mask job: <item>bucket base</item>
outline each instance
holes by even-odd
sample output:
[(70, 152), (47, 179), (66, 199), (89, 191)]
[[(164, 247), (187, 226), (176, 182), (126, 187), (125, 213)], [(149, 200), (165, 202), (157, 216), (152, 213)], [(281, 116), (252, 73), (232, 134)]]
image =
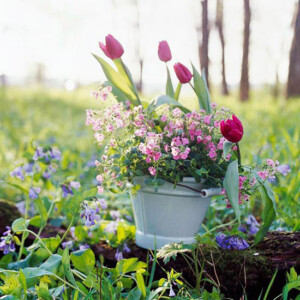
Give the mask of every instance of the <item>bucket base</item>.
[(167, 244), (172, 243), (178, 243), (182, 242), (185, 244), (193, 244), (195, 241), (195, 237), (173, 237), (155, 236), (151, 234), (145, 234), (140, 231), (136, 230), (136, 243), (140, 248), (155, 250), (155, 243), (158, 250)]

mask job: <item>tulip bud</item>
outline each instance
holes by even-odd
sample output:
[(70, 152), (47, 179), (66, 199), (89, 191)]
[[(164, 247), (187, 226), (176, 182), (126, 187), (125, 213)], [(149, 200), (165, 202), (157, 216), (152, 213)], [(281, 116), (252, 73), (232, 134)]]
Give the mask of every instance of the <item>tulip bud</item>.
[(172, 59), (172, 55), (168, 44), (167, 41), (161, 41), (159, 44), (158, 51), (158, 55), (160, 60), (164, 62), (167, 62), (171, 60)]
[(106, 45), (102, 44), (104, 43), (99, 42), (99, 46), (106, 56), (112, 59), (112, 60), (120, 58), (123, 54), (124, 52), (124, 50), (122, 46), (119, 41), (114, 38), (110, 33), (109, 35), (107, 35), (105, 39), (106, 41)]
[(187, 83), (191, 80), (192, 76), (192, 75), (188, 68), (184, 66), (184, 65), (180, 63), (176, 63), (174, 66), (174, 70), (178, 79), (182, 84)]
[(220, 124), (220, 129), (223, 136), (229, 141), (233, 143), (237, 143), (238, 142), (242, 139), (243, 133), (243, 126), (240, 120), (234, 115), (232, 115), (232, 121), (231, 119), (225, 120), (227, 121), (222, 120)]

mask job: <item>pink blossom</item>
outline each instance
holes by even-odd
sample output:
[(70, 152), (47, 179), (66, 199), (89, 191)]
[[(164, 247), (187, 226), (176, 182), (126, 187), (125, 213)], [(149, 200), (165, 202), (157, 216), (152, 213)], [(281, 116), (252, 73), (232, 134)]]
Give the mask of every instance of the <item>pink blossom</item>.
[(175, 108), (172, 113), (173, 116), (176, 117), (180, 117), (182, 115), (182, 111), (178, 108)]
[(169, 145), (165, 145), (164, 148), (164, 149), (167, 153), (169, 150)]
[(203, 120), (204, 122), (205, 123), (209, 125), (211, 122), (212, 115), (206, 115)]
[(268, 177), (269, 173), (269, 171), (268, 170), (264, 170), (262, 171), (258, 171), (257, 173), (259, 177), (263, 180), (264, 180)]
[(167, 120), (167, 116), (166, 115), (162, 115), (161, 117), (161, 121), (164, 122), (168, 121)]
[(97, 177), (96, 178), (99, 183), (102, 183), (103, 181), (103, 176), (101, 175), (97, 175)]
[(153, 176), (155, 176), (156, 173), (156, 169), (153, 167), (149, 167), (148, 169), (149, 173)]
[(153, 159), (156, 161), (158, 161), (160, 158), (162, 154), (159, 152), (155, 152), (154, 156), (153, 154)]
[(98, 193), (101, 194), (104, 192), (104, 188), (102, 186), (98, 186), (97, 189), (98, 189)]
[(100, 162), (97, 160), (95, 160), (95, 166), (98, 167), (100, 166)]
[(185, 145), (189, 144), (189, 140), (186, 138), (182, 138), (182, 144)]
[(220, 121), (214, 121), (214, 127), (218, 128), (220, 125)]
[(214, 101), (212, 104), (211, 102), (211, 106), (213, 109), (217, 108), (217, 105)]

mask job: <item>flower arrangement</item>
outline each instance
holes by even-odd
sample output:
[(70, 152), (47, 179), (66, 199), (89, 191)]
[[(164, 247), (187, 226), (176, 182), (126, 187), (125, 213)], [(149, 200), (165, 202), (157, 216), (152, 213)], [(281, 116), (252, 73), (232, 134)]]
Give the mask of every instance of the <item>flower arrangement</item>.
[[(193, 177), (196, 182), (202, 182), (209, 187), (222, 187), (222, 196), (227, 203), (228, 207), (232, 207), (239, 221), (241, 216), (240, 205), (249, 200), (250, 195), (259, 190), (262, 196), (264, 207), (262, 218), (264, 223), (256, 234), (255, 243), (259, 242), (265, 235), (276, 216), (275, 199), (268, 182), (274, 179), (277, 173), (278, 162), (270, 159), (260, 166), (242, 166), (239, 145), (244, 133), (242, 122), (229, 109), (224, 107), (218, 108), (216, 104), (211, 102), (204, 71), (201, 75), (192, 64), (192, 72), (185, 66), (179, 62), (174, 65), (174, 70), (179, 82), (174, 90), (168, 63), (172, 58), (170, 48), (167, 42), (163, 41), (159, 43), (158, 52), (159, 59), (166, 63), (167, 75), (166, 90), (165, 95), (160, 96), (149, 102), (141, 100), (136, 88), (129, 70), (121, 58), (124, 52), (123, 46), (111, 35), (107, 35), (106, 40), (106, 45), (100, 43), (100, 47), (106, 56), (112, 60), (116, 67), (116, 70), (101, 57), (94, 55), (106, 75), (107, 79), (93, 95), (103, 101), (110, 100), (108, 105), (98, 111), (92, 110), (87, 110), (86, 125), (92, 125), (96, 142), (103, 148), (101, 157), (95, 162), (99, 173), (97, 177), (98, 185), (98, 194), (107, 191), (117, 192), (129, 189), (134, 192), (140, 187), (132, 184), (135, 177), (146, 176), (146, 183), (156, 190), (167, 181), (180, 186), (184, 177)], [(182, 84), (189, 84), (197, 96), (199, 107), (199, 111), (191, 111), (178, 101)]]

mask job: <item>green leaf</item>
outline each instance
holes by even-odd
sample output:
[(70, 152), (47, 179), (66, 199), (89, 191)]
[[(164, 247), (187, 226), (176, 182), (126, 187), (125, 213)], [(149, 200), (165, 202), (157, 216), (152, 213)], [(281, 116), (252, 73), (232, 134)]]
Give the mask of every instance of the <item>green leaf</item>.
[(225, 188), (228, 199), (234, 211), (236, 216), (240, 223), (240, 218), (241, 212), (240, 214), (239, 199), (239, 177), (238, 166), (238, 162), (239, 161), (235, 160), (228, 165), (223, 183), (223, 187)]
[(196, 69), (192, 63), (193, 72), (194, 90), (198, 98), (199, 108), (204, 109), (207, 113), (211, 113), (212, 111), (210, 100), (210, 96), (206, 82), (205, 76), (205, 72), (202, 72), (202, 77)]
[(233, 143), (229, 141), (225, 141), (223, 145), (223, 157), (225, 160), (228, 153), (231, 149), (234, 144), (235, 143)]
[(174, 98), (174, 89), (173, 87), (171, 78), (169, 69), (167, 65), (166, 64), (167, 73), (167, 77), (166, 90), (166, 94), (171, 97)]
[(70, 258), (75, 268), (82, 272), (83, 272), (88, 275), (93, 269), (95, 265), (95, 256), (92, 250), (90, 249), (85, 249), (87, 250), (83, 250), (72, 252), (72, 255), (71, 253)]
[(174, 96), (174, 99), (178, 100), (179, 98), (180, 93), (182, 85), (180, 82), (179, 82), (176, 89)]
[(142, 294), (140, 290), (136, 288), (134, 289), (132, 289), (128, 294), (126, 298), (126, 300), (136, 299), (136, 300), (140, 299), (140, 298)]
[(12, 226), (12, 230), (16, 233), (21, 232), (27, 229), (26, 222), (27, 221), (23, 218), (18, 218), (20, 219), (16, 219), (13, 223)]
[(159, 106), (167, 104), (171, 106), (178, 107), (185, 113), (189, 112), (191, 111), (178, 102), (173, 98), (167, 95), (162, 95), (153, 99), (150, 103), (147, 109), (150, 113), (151, 112), (158, 108)]
[(276, 217), (276, 213), (275, 198), (273, 193), (269, 185), (265, 181), (264, 185), (258, 187), (262, 198), (263, 206), (262, 216), (263, 224), (258, 232), (256, 233), (254, 241), (254, 245), (256, 245), (261, 241), (262, 241), (267, 232), (268, 232), (271, 225), (275, 219)]
[(130, 86), (129, 86), (127, 81), (108, 64), (105, 60), (98, 56), (94, 54), (93, 55), (95, 58), (100, 64), (107, 79), (115, 86), (126, 95), (126, 96), (134, 105), (138, 105), (140, 104), (134, 92)]
[(27, 288), (26, 279), (26, 278), (24, 274), (20, 268), (19, 273), (19, 280), (21, 284), (25, 295), (26, 295)]
[(66, 247), (63, 253), (62, 258), (62, 266), (63, 264), (64, 273), (69, 282), (70, 282), (75, 286), (76, 286), (76, 282), (72, 272), (71, 270), (70, 261), (69, 251), (68, 247)]
[(137, 285), (142, 294), (142, 295), (145, 299), (146, 295), (146, 288), (143, 276), (141, 270), (138, 270), (136, 273), (136, 275)]
[(128, 259), (124, 259), (118, 262), (116, 268), (118, 270), (119, 274), (131, 273), (132, 272), (143, 269), (144, 270), (147, 266), (147, 264), (138, 260), (138, 258), (132, 258)]

